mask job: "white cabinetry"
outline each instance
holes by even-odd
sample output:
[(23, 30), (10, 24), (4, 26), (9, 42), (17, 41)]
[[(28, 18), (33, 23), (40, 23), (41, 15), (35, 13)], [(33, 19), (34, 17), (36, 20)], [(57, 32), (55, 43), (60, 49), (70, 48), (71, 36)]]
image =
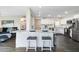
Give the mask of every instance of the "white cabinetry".
[[(51, 37), (53, 43), (53, 33), (47, 32), (31, 32), (21, 31), (23, 32), (18, 31), (16, 34), (16, 47), (27, 47), (28, 44), (26, 43), (28, 43), (27, 38), (27, 37), (32, 36), (36, 36), (37, 38), (37, 47), (42, 47), (43, 44), (42, 39), (43, 36), (47, 37), (47, 36)], [(52, 48), (54, 46), (52, 43)]]

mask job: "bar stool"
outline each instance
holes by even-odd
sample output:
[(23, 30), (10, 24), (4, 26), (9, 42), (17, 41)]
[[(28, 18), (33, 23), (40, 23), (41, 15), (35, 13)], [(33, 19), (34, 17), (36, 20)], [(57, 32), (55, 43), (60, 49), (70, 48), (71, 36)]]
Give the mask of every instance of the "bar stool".
[(42, 44), (43, 42), (42, 51), (46, 50), (44, 51), (48, 50), (51, 51), (52, 44), (52, 40), (51, 37), (47, 36), (43, 36), (45, 37), (42, 37)]
[(30, 49), (35, 49), (33, 50), (37, 51), (36, 47), (37, 49), (37, 37), (35, 36), (30, 36), (27, 38), (28, 48), (27, 46), (27, 51)]

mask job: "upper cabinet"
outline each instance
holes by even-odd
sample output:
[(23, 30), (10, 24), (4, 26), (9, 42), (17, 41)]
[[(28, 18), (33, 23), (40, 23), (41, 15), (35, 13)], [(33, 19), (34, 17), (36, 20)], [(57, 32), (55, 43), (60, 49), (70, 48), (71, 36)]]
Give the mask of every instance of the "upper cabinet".
[(3, 20), (1, 21), (2, 27), (14, 27), (14, 20)]

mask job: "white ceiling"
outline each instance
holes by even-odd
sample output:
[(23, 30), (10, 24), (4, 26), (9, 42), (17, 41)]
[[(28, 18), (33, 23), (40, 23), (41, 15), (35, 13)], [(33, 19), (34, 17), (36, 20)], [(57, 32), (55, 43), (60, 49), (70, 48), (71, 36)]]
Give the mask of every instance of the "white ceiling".
[[(40, 16), (43, 17), (47, 17), (49, 15), (53, 16), (51, 17), (64, 16), (66, 17), (71, 16), (77, 14), (79, 14), (79, 6), (46, 6), (42, 7), (41, 8), (39, 7), (31, 7), (31, 8), (34, 13), (33, 14), (37, 16), (37, 14), (38, 16), (40, 11)], [(65, 11), (69, 12), (67, 13), (69, 14), (65, 14)]]
[(26, 12), (27, 8), (23, 6), (17, 7), (19, 6), (0, 6), (0, 16), (25, 16), (26, 14)]
[[(43, 17), (48, 17), (46, 16), (51, 15), (53, 18), (54, 16), (57, 17), (58, 15), (68, 17), (66, 16), (71, 16), (77, 14), (79, 14), (79, 6), (44, 6), (40, 8), (41, 7), (35, 6), (28, 6), (31, 8), (33, 16), (38, 16), (40, 11), (40, 16)], [(27, 6), (0, 6), (0, 16), (25, 16), (26, 14)], [(66, 14), (63, 12), (68, 11), (68, 14)]]

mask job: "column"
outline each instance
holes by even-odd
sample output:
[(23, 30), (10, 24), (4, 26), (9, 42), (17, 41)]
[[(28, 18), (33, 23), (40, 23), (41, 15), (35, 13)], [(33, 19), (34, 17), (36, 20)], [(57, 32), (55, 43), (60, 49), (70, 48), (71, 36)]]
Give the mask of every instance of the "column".
[(31, 9), (29, 8), (27, 8), (26, 15), (26, 31), (28, 31), (28, 33), (31, 28), (31, 19), (32, 21), (31, 16)]

